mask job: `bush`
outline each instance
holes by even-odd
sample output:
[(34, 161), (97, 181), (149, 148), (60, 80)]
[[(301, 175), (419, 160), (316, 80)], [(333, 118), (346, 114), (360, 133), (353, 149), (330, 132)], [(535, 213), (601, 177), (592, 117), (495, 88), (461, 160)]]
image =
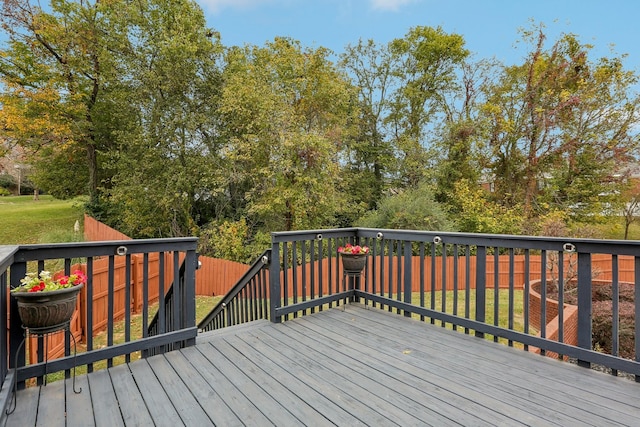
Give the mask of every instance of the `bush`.
[(8, 189), (1, 187), (0, 188), (0, 196), (10, 196), (12, 194)]
[(6, 174), (0, 174), (0, 188), (3, 188), (11, 191), (12, 190), (16, 188), (17, 188), (17, 182), (15, 178), (11, 175), (4, 173)]
[[(612, 300), (594, 301), (592, 313), (592, 334), (593, 348), (599, 348), (607, 354), (612, 354)], [(621, 301), (619, 305), (619, 356), (624, 358), (631, 359), (635, 359), (635, 342), (634, 338), (635, 318), (634, 303), (627, 301)]]
[(357, 222), (357, 225), (363, 227), (414, 230), (440, 230), (445, 231), (453, 229), (453, 225), (447, 220), (444, 210), (434, 199), (433, 195), (427, 185), (423, 184), (416, 189), (410, 189), (396, 195), (387, 198), (383, 200), (377, 210), (369, 212)]

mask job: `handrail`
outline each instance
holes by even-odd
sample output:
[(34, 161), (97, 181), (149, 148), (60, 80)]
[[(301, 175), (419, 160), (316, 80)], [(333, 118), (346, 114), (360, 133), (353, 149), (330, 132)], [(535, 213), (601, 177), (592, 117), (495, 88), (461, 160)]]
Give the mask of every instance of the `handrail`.
[(269, 315), (266, 304), (268, 286), (265, 273), (265, 269), (269, 266), (271, 251), (266, 250), (253, 262), (247, 271), (218, 303), (207, 316), (202, 319), (197, 326), (199, 331), (208, 331), (260, 319), (268, 319)]
[[(86, 272), (88, 282), (82, 292), (78, 314), (78, 326), (85, 331), (87, 352), (76, 358), (70, 355), (69, 331), (64, 334), (64, 357), (44, 363), (32, 363), (27, 366), (23, 331), (17, 311), (17, 303), (13, 297), (7, 302), (7, 292), (0, 292), (0, 330), (6, 331), (5, 339), (0, 339), (0, 376), (4, 381), (10, 368), (16, 368), (14, 378), (20, 388), (25, 380), (34, 376), (40, 378), (54, 368), (68, 371), (77, 364), (86, 364), (90, 373), (95, 362), (106, 360), (108, 366), (112, 366), (114, 357), (124, 356), (125, 361), (129, 361), (132, 353), (163, 345), (186, 346), (194, 344), (197, 331), (195, 327), (195, 273), (197, 261), (197, 237), (181, 238), (155, 239), (8, 246), (0, 246), (0, 284), (4, 289), (16, 287), (28, 271), (40, 271), (50, 268), (59, 269), (62, 264), (67, 275), (71, 269), (79, 268)], [(171, 317), (173, 323), (170, 330), (161, 331), (156, 337), (147, 337), (146, 316), (143, 321), (145, 328), (136, 329), (131, 322), (131, 316), (137, 308), (133, 301), (141, 302), (144, 313), (148, 313), (148, 295), (164, 284), (164, 254), (172, 256), (172, 271), (167, 273), (174, 276), (178, 289), (174, 289), (174, 302), (169, 311), (164, 307), (158, 308), (164, 317)], [(106, 346), (98, 348), (94, 345), (93, 331), (106, 329)], [(113, 324), (124, 318), (124, 344), (118, 344)], [(94, 310), (98, 300), (101, 304), (99, 311)], [(43, 356), (40, 352), (37, 359), (41, 360)], [(183, 270), (179, 268), (181, 258)], [(10, 319), (10, 324), (6, 325), (6, 319)], [(142, 297), (133, 291), (143, 293)], [(138, 287), (133, 287), (134, 280)]]

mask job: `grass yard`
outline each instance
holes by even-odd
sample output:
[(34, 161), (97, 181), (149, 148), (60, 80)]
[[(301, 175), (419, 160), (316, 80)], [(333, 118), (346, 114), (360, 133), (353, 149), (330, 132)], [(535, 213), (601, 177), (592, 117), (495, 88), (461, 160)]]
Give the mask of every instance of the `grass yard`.
[(77, 219), (82, 224), (83, 214), (82, 199), (64, 200), (58, 200), (46, 195), (40, 196), (39, 200), (33, 200), (33, 196), (18, 196), (0, 197), (0, 245), (71, 242), (72, 241), (83, 241), (82, 234), (74, 232), (74, 225)]

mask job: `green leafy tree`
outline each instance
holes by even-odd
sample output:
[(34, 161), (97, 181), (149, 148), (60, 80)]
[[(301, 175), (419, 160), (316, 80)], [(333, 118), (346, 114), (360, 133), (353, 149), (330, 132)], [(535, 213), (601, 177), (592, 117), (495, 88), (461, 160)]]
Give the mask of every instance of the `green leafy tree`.
[(219, 148), (220, 142), (215, 130), (217, 117), (215, 109), (218, 104), (221, 82), (219, 61), (222, 57), (222, 47), (216, 35), (207, 27), (202, 10), (191, 0), (155, 0), (147, 2), (139, 2), (129, 16), (128, 48), (120, 55), (128, 71), (127, 79), (118, 83), (120, 93), (129, 95), (126, 112), (132, 117), (126, 121), (128, 128), (113, 135), (119, 149), (109, 153), (109, 166), (113, 176), (104, 189), (110, 196), (109, 202), (117, 213), (112, 220), (119, 223), (122, 231), (136, 237), (148, 237), (197, 235), (200, 228), (219, 212), (217, 203), (223, 174), (217, 167), (220, 163)]
[(393, 58), (387, 46), (378, 47), (372, 39), (366, 42), (360, 41), (354, 46), (348, 45), (341, 57), (340, 65), (351, 77), (358, 91), (359, 116), (357, 120), (357, 132), (352, 139), (346, 141), (342, 154), (345, 163), (344, 168), (351, 178), (344, 183), (344, 189), (352, 198), (351, 205), (362, 203), (365, 210), (374, 209), (391, 185), (389, 177), (395, 174), (394, 148), (389, 137), (389, 130), (384, 127), (384, 119), (390, 112), (390, 96), (394, 81), (392, 70)]
[(447, 34), (440, 27), (436, 28), (418, 26), (411, 29), (404, 38), (392, 40), (388, 47), (393, 58), (392, 73), (398, 82), (392, 96), (390, 108), (391, 112), (386, 119), (387, 124), (392, 131), (391, 135), (399, 164), (399, 184), (410, 186), (415, 186), (426, 177), (425, 171), (431, 164), (431, 160), (436, 157), (428, 148), (433, 148), (427, 139), (428, 133), (435, 127), (434, 119), (443, 112), (443, 101), (449, 91), (457, 90), (456, 72), (470, 52), (464, 48), (464, 38), (456, 34)]
[[(64, 164), (74, 171), (75, 185), (67, 185), (66, 193), (78, 194), (87, 191), (93, 201), (97, 199), (100, 176), (98, 153), (109, 149), (110, 140), (101, 134), (98, 124), (103, 120), (102, 113), (110, 108), (108, 104), (108, 82), (115, 66), (107, 47), (120, 45), (120, 26), (115, 22), (120, 18), (116, 12), (120, 6), (125, 7), (127, 2), (83, 2), (60, 0), (52, 2), (46, 12), (37, 2), (29, 0), (5, 0), (2, 4), (1, 26), (9, 38), (0, 54), (0, 76), (4, 90), (1, 99), (3, 114), (2, 123), (6, 136), (17, 142), (28, 150), (33, 158), (43, 159), (43, 155), (69, 160)], [(41, 171), (35, 175), (38, 184), (46, 189), (48, 184), (57, 185), (56, 181), (51, 181), (52, 174)], [(54, 169), (54, 165), (47, 166), (40, 160), (40, 166)], [(84, 152), (82, 157), (76, 155)]]
[(521, 231), (524, 220), (521, 211), (517, 206), (509, 208), (500, 205), (491, 200), (487, 191), (478, 186), (476, 182), (463, 179), (456, 182), (451, 198), (465, 201), (460, 204), (460, 209), (455, 216), (455, 221), (456, 227), (459, 231), (471, 233), (510, 234), (517, 234)]
[(245, 189), (246, 211), (265, 229), (282, 229), (286, 230), (312, 228), (330, 225), (343, 200), (337, 188), (341, 178), (338, 165), (338, 151), (345, 138), (349, 137), (351, 117), (356, 112), (352, 102), (352, 90), (345, 78), (328, 59), (329, 51), (323, 48), (303, 50), (298, 42), (287, 38), (278, 38), (264, 47), (247, 47), (230, 50), (224, 78), (225, 82), (220, 108), (225, 125), (228, 144), (224, 155), (228, 162), (228, 188)]

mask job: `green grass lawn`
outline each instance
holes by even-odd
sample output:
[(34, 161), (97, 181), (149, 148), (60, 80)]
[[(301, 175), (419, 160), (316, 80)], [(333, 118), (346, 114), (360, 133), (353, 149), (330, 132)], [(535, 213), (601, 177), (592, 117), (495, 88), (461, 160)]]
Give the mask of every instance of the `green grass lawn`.
[(39, 200), (33, 200), (33, 196), (16, 196), (0, 197), (0, 245), (67, 242), (83, 240), (81, 233), (74, 233), (74, 225), (77, 219), (82, 223), (83, 211), (81, 199), (65, 200), (58, 200), (46, 195), (40, 196)]

